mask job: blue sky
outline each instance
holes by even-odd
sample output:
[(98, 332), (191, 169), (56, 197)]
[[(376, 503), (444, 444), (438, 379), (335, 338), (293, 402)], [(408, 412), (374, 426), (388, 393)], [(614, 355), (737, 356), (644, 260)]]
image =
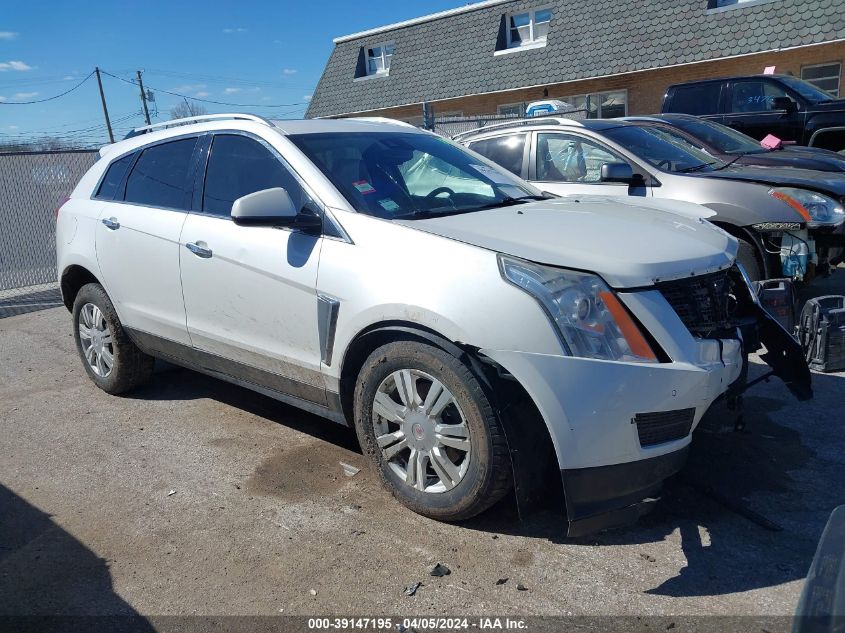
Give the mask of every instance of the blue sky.
[[(248, 111), (264, 115), (301, 117), (332, 49), (334, 37), (467, 4), (458, 0), (369, 0), (365, 3), (342, 0), (295, 2), (288, 0), (241, 2), (214, 0), (189, 2), (149, 0), (138, 4), (119, 1), (52, 2), (17, 0), (0, 12), (0, 141), (48, 134), (92, 142), (107, 140), (96, 82), (93, 78), (65, 97), (34, 105), (13, 105), (9, 102), (40, 100), (63, 92), (78, 83), (96, 67), (125, 79), (134, 78), (136, 69), (144, 70), (144, 86), (234, 104), (255, 104), (248, 108), (203, 104), (209, 112)], [(104, 75), (104, 88), (113, 124), (121, 138), (129, 128), (143, 124), (137, 86)], [(156, 91), (159, 120), (165, 120), (179, 98)]]

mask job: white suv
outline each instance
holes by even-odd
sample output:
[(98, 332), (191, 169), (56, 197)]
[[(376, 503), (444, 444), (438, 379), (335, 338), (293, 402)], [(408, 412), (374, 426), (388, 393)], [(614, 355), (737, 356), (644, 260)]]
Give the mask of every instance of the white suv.
[[(480, 156), (440, 137), (399, 123), (375, 120), (271, 121), (248, 115), (213, 115), (151, 126), (107, 148), (59, 211), (57, 233), (58, 267), (64, 303), (72, 310), (76, 343), (88, 375), (105, 392), (121, 393), (149, 379), (155, 356), (236, 383), (356, 429), (362, 448), (395, 496), (414, 511), (442, 520), (465, 520), (490, 506), (513, 488), (523, 508), (562, 479), (571, 535), (633, 520), (665, 478), (680, 469), (694, 427), (713, 400), (743, 384), (743, 358), (758, 333), (772, 329), (735, 264), (736, 240), (702, 219), (642, 207), (635, 201), (553, 200)], [(809, 374), (798, 350), (794, 366), (781, 364), (777, 371), (801, 396), (809, 396)], [(780, 358), (797, 352), (776, 332), (768, 335)]]

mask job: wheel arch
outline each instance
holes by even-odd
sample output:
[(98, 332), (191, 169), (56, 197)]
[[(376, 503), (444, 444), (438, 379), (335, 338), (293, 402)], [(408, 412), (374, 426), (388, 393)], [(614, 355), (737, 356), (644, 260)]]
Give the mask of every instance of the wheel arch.
[(504, 427), (512, 465), (517, 505), (521, 516), (535, 509), (544, 501), (562, 501), (563, 494), (556, 454), (548, 426), (533, 399), (522, 385), (499, 364), (480, 353), (477, 348), (451, 340), (433, 329), (416, 323), (394, 320), (371, 325), (360, 332), (353, 338), (343, 357), (340, 381), (340, 400), (344, 416), (354, 424), (353, 401), (356, 380), (362, 366), (373, 351), (385, 344), (400, 341), (414, 341), (435, 346), (464, 362), (478, 379)]
[(96, 283), (102, 285), (101, 281), (87, 268), (78, 264), (72, 264), (63, 269), (60, 279), (60, 286), (63, 302), (68, 311), (72, 311), (76, 296), (81, 288), (88, 283)]
[(754, 246), (758, 261), (765, 278), (770, 278), (774, 276), (773, 273), (776, 269), (770, 255), (766, 252), (759, 234), (752, 230), (726, 222), (715, 220), (711, 220), (712, 223), (725, 231), (734, 237), (749, 243)]

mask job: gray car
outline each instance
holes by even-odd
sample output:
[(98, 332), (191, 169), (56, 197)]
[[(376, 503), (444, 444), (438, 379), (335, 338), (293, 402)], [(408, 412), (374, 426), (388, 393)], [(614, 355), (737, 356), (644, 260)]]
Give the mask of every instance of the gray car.
[(767, 169), (735, 168), (673, 135), (616, 120), (579, 120), (545, 118), (491, 126), (457, 136), (456, 140), (550, 193), (566, 196), (594, 195), (673, 199), (702, 205), (714, 213), (707, 219), (739, 239), (739, 260), (753, 279), (789, 277), (799, 280), (812, 277), (816, 269), (842, 259), (845, 222), (842, 200), (845, 193), (845, 178), (832, 174), (824, 174), (825, 180), (841, 180), (830, 187), (841, 187), (841, 194), (833, 198), (803, 183), (783, 182), (775, 184), (762, 178)]

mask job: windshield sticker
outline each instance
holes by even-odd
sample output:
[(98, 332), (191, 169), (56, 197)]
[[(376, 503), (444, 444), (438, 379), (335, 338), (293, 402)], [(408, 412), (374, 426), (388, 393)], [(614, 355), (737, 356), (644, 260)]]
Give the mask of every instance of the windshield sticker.
[(378, 201), (378, 203), (381, 207), (387, 211), (391, 212), (399, 210), (400, 206), (396, 202), (390, 198), (386, 198)]
[(471, 167), (481, 174), (497, 184), (512, 184), (512, 181), (505, 175), (496, 169), (484, 165), (474, 164), (470, 164)]
[(364, 180), (360, 180), (352, 183), (359, 193), (366, 195), (371, 194), (376, 192), (375, 188), (368, 182)]

